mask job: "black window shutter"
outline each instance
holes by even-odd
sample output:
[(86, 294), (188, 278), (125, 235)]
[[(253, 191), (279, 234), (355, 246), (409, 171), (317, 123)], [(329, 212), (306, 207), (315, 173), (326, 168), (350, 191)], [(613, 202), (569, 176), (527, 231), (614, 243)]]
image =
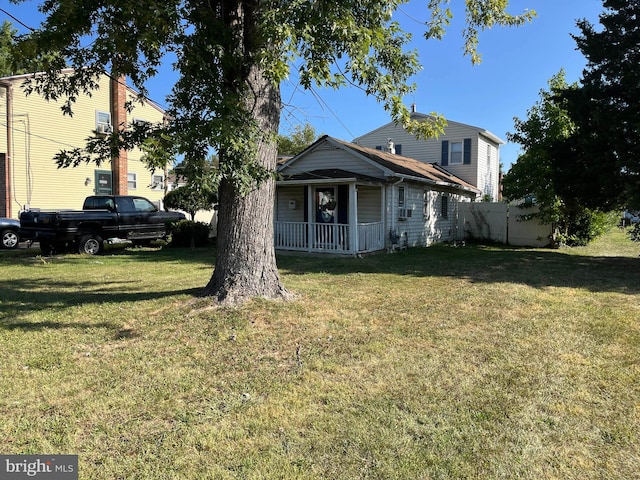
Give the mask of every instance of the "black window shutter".
[(463, 150), (464, 148), (463, 157), (463, 164), (471, 164), (471, 140), (469, 137), (468, 139), (464, 139), (464, 145)]
[(396, 146), (395, 144), (395, 153), (398, 155), (402, 155), (402, 146), (401, 144), (397, 144)]
[(449, 143), (447, 140), (446, 140), (443, 140), (442, 143), (441, 166), (448, 166)]
[(381, 151), (382, 150), (382, 146), (376, 146), (375, 148), (376, 150), (380, 150)]

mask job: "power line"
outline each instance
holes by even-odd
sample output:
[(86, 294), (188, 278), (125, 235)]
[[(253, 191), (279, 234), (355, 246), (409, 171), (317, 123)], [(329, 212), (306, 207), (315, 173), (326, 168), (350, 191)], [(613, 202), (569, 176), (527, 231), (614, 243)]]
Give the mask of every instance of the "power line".
[(0, 12), (4, 13), (5, 14), (16, 22), (18, 23), (25, 28), (31, 31), (35, 31), (36, 30), (21, 21), (13, 15), (5, 10), (5, 9), (0, 8)]

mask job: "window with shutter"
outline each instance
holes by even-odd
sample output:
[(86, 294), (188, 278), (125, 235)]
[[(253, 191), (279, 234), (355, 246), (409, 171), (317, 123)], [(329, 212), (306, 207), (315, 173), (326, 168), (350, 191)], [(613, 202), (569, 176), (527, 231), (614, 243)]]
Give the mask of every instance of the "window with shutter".
[(449, 143), (447, 140), (443, 140), (442, 142), (441, 157), (441, 165), (444, 166), (448, 166), (449, 147)]
[(463, 164), (463, 142), (450, 142), (450, 158), (449, 160), (451, 165), (459, 164)]
[(471, 140), (469, 137), (468, 139), (464, 139), (463, 158), (463, 163), (467, 165), (472, 163), (471, 162)]

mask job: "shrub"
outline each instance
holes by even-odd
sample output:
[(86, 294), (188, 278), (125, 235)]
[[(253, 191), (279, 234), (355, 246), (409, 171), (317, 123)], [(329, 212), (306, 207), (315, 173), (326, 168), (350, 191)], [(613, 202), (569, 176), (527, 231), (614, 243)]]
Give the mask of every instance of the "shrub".
[(629, 235), (632, 241), (636, 242), (640, 242), (640, 223), (636, 223), (630, 228), (629, 233)]
[(182, 220), (171, 225), (171, 246), (180, 247), (199, 247), (206, 246), (209, 242), (209, 225), (205, 223), (188, 220)]
[(558, 240), (562, 243), (569, 246), (582, 246), (586, 245), (599, 236), (605, 233), (611, 224), (611, 217), (609, 214), (587, 209), (582, 209), (578, 212), (573, 214), (564, 220), (564, 234), (560, 234)]

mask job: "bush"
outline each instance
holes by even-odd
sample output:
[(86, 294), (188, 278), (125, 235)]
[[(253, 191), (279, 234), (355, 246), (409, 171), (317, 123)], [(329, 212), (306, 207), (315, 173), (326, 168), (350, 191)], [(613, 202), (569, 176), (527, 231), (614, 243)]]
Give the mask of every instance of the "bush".
[(640, 242), (640, 223), (636, 223), (630, 228), (629, 233), (629, 235), (632, 241), (636, 242)]
[(180, 247), (199, 247), (206, 246), (209, 242), (209, 224), (187, 220), (182, 220), (171, 225), (171, 246)]
[(563, 244), (570, 246), (585, 246), (600, 235), (604, 234), (611, 225), (611, 215), (601, 212), (585, 209), (575, 213), (565, 220), (564, 230), (565, 234), (560, 234), (558, 240)]

